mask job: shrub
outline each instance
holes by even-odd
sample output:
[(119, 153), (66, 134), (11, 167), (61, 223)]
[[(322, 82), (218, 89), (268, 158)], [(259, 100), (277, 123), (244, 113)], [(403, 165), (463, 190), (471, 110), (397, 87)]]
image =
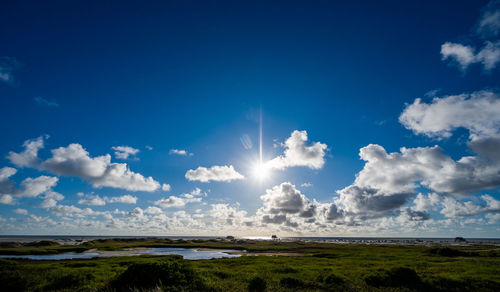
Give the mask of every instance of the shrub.
[(21, 273), (17, 268), (17, 264), (3, 259), (0, 263), (0, 275), (1, 291), (23, 291), (27, 289), (27, 284), (26, 280)]
[(266, 290), (267, 284), (265, 280), (260, 277), (256, 276), (251, 280), (250, 281), (248, 285), (248, 291), (251, 292), (261, 292)]
[(63, 276), (59, 277), (55, 279), (45, 287), (44, 288), (48, 290), (60, 290), (72, 288), (80, 287), (87, 283), (88, 283), (88, 281), (94, 278), (93, 275), (89, 274), (79, 274), (73, 273), (75, 274), (67, 274)]
[(284, 266), (286, 267), (280, 267), (273, 270), (273, 272), (282, 274), (291, 273), (297, 273), (297, 270), (291, 267), (290, 267)]
[(345, 279), (338, 276), (334, 274), (331, 274), (326, 277), (325, 277), (323, 281), (325, 284), (332, 285), (343, 285), (346, 283)]
[(120, 275), (111, 283), (110, 288), (121, 291), (131, 289), (152, 289), (156, 287), (160, 287), (168, 291), (176, 291), (180, 290), (189, 291), (206, 291), (207, 289), (199, 276), (195, 273), (193, 269), (180, 261), (173, 260), (159, 263), (153, 263), (133, 264), (124, 272)]
[(294, 289), (300, 288), (304, 286), (304, 283), (299, 279), (288, 277), (284, 278), (283, 277), (280, 281), (280, 286), (287, 288)]
[(446, 257), (468, 256), (476, 256), (479, 254), (475, 253), (462, 251), (458, 250), (448, 247), (439, 247), (437, 248), (433, 248), (428, 251), (432, 254), (433, 254)]
[(365, 279), (366, 284), (377, 287), (385, 286), (386, 287), (398, 287), (417, 288), (421, 286), (422, 282), (420, 278), (414, 270), (412, 269), (401, 267), (397, 267), (399, 268), (394, 268), (388, 271), (387, 270), (383, 270), (378, 273), (367, 276)]

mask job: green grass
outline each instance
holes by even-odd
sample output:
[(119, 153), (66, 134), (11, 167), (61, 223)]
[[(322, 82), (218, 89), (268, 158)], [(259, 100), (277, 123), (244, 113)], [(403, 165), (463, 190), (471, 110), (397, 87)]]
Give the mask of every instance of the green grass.
[[(247, 291), (251, 288), (257, 291), (264, 286), (267, 291), (472, 291), (500, 291), (500, 249), (490, 246), (453, 247), (445, 250), (421, 246), (383, 245), (370, 245), (352, 244), (346, 245), (319, 243), (258, 241), (252, 242), (180, 241), (153, 239), (127, 240), (99, 240), (85, 244), (80, 248), (116, 249), (134, 247), (197, 247), (239, 249), (251, 251), (274, 251), (297, 252), (306, 255), (301, 257), (254, 256), (194, 261), (186, 261), (177, 256), (155, 256), (149, 255), (126, 257), (99, 258), (86, 260), (46, 261), (16, 260), (0, 260), (0, 282), (7, 291), (126, 291), (133, 286), (140, 290), (191, 291)], [(59, 252), (67, 250), (64, 246), (42, 245), (37, 247), (29, 246), (2, 247), (0, 254), (5, 250), (17, 251), (36, 250)], [(146, 279), (151, 285), (145, 285), (141, 279)]]

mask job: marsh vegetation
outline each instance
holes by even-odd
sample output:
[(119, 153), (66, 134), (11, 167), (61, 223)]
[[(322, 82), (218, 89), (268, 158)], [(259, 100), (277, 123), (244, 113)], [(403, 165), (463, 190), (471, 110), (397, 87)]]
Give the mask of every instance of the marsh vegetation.
[[(148, 291), (340, 291), (500, 291), (500, 248), (493, 246), (473, 246), (429, 247), (414, 245), (374, 245), (352, 244), (345, 245), (322, 243), (258, 241), (244, 241), (240, 242), (184, 240), (146, 239), (131, 240), (109, 239), (89, 242), (76, 247), (61, 246), (51, 243), (3, 246), (0, 253), (22, 254), (27, 252), (56, 253), (76, 248), (81, 251), (88, 249), (116, 250), (137, 247), (196, 247), (243, 250), (250, 255), (234, 258), (190, 261), (178, 256), (160, 256), (150, 255), (54, 261), (13, 260), (5, 259), (0, 260), (0, 282), (4, 291), (129, 291), (133, 290)], [(265, 253), (301, 255), (302, 256), (263, 256), (258, 254)]]

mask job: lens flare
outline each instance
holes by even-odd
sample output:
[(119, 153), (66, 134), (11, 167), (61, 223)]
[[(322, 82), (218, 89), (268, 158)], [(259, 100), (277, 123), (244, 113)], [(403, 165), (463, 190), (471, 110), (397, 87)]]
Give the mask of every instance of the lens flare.
[(248, 150), (252, 149), (253, 145), (251, 138), (246, 134), (245, 134), (239, 138), (243, 146), (246, 150)]

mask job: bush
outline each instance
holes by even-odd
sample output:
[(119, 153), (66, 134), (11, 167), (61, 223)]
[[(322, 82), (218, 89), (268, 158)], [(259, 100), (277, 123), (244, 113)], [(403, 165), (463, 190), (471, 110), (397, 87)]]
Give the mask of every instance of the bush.
[(284, 266), (286, 267), (280, 267), (273, 270), (273, 272), (282, 274), (291, 273), (297, 273), (297, 270), (291, 267), (290, 267)]
[(267, 284), (265, 280), (260, 277), (256, 276), (249, 282), (248, 287), (248, 291), (251, 292), (261, 292), (266, 290)]
[(280, 286), (287, 288), (294, 289), (300, 288), (304, 286), (304, 283), (299, 279), (288, 277), (284, 278), (283, 277), (280, 281)]
[(346, 283), (345, 279), (338, 276), (334, 274), (331, 274), (324, 278), (323, 282), (326, 284), (331, 285), (343, 285)]
[(385, 286), (386, 287), (400, 287), (415, 288), (421, 287), (422, 283), (421, 279), (413, 269), (406, 268), (402, 267), (397, 267), (399, 268), (394, 268), (388, 271), (387, 270), (383, 270), (378, 273), (367, 276), (365, 279), (366, 284), (377, 287)]
[(45, 287), (44, 288), (48, 290), (60, 290), (73, 288), (80, 287), (84, 285), (94, 278), (93, 275), (89, 274), (69, 274), (62, 276), (55, 279), (49, 284)]
[(157, 263), (133, 264), (124, 272), (120, 275), (111, 283), (110, 288), (120, 291), (131, 289), (152, 289), (158, 287), (168, 291), (177, 291), (181, 290), (186, 291), (206, 291), (207, 288), (199, 276), (195, 273), (193, 269), (182, 262), (175, 260)]
[(446, 257), (468, 256), (478, 256), (478, 254), (476, 253), (462, 251), (458, 250), (448, 247), (440, 247), (438, 248), (433, 248), (428, 251), (432, 254), (433, 254)]
[(0, 268), (0, 282), (2, 286), (2, 291), (25, 291), (28, 287), (26, 280), (21, 273), (16, 267), (16, 264), (12, 264), (6, 261), (2, 261)]

